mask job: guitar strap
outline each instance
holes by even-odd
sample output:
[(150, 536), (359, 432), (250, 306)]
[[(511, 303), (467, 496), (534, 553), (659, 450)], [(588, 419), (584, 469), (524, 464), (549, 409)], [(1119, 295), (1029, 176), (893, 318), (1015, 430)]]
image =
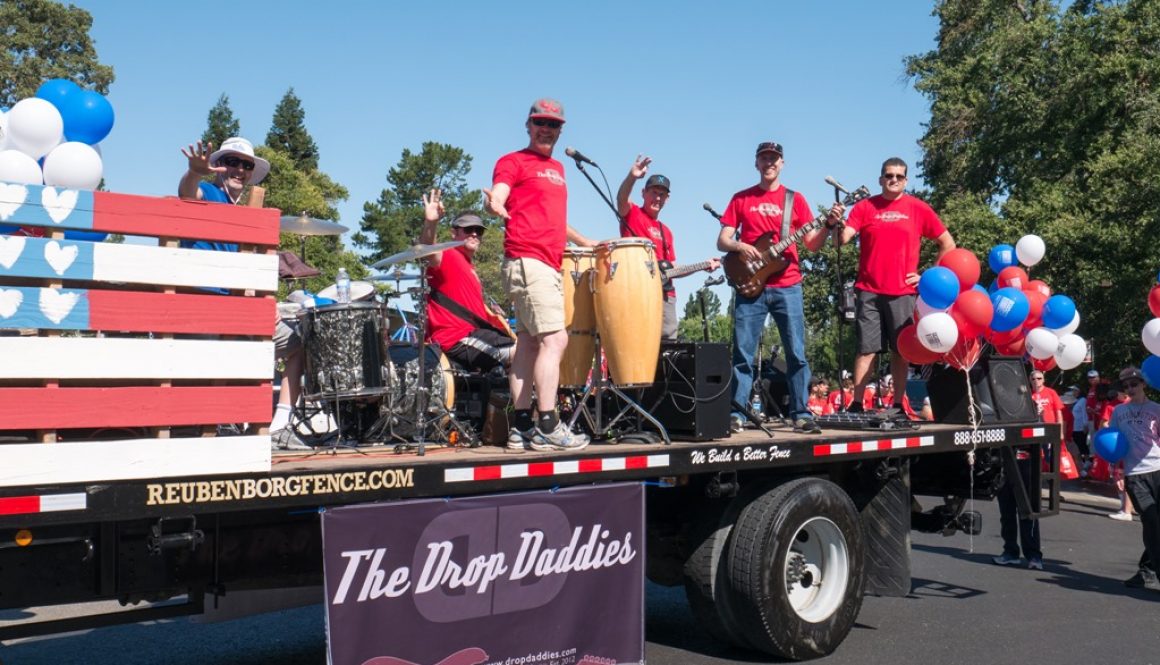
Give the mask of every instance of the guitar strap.
[(779, 238), (779, 243), (789, 237), (791, 224), (794, 199), (795, 192), (786, 188), (786, 193), (783, 208), (783, 218), (781, 228), (781, 234)]
[(485, 328), (506, 336), (506, 331), (501, 330), (489, 321), (483, 319), (444, 293), (433, 289), (430, 293), (430, 299), (435, 302), (454, 315), (478, 328)]

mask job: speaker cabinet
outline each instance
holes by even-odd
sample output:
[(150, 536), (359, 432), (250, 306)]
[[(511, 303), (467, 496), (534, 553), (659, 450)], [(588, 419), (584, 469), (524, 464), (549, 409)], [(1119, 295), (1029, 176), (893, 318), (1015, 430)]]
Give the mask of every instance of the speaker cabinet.
[(976, 409), (976, 421), (986, 424), (1001, 423), (1033, 423), (1041, 420), (1031, 397), (1028, 376), (1023, 361), (1017, 357), (997, 357), (981, 358), (969, 372), (970, 396), (967, 390), (967, 382), (962, 371), (945, 367), (937, 369), (927, 385), (934, 417), (937, 422), (960, 424), (971, 424), (968, 408), (972, 398)]
[(729, 418), (732, 392), (730, 354), (726, 344), (699, 342), (663, 342), (654, 385), (645, 391), (641, 403), (666, 429), (670, 434), (686, 440), (707, 440), (727, 437), (729, 431)]

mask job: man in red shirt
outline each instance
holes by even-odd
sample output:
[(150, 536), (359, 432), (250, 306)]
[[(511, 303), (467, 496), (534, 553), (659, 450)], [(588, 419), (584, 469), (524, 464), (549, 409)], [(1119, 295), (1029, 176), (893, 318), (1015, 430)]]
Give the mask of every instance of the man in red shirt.
[[(883, 163), (879, 180), (882, 191), (880, 195), (858, 202), (852, 209), (845, 227), (837, 238), (836, 244), (845, 244), (860, 234), (859, 268), (855, 286), (857, 294), (857, 353), (854, 366), (854, 400), (850, 410), (857, 410), (876, 354), (891, 349), (891, 373), (898, 388), (896, 399), (900, 400), (906, 391), (908, 363), (897, 350), (897, 333), (911, 322), (919, 278), (917, 273), (921, 237), (932, 239), (938, 244), (939, 257), (955, 248), (954, 240), (929, 205), (905, 192), (908, 165), (901, 159), (893, 156)], [(887, 406), (902, 407), (900, 403)]]
[(1097, 370), (1093, 369), (1087, 372), (1088, 388), (1085, 404), (1091, 434), (1097, 431), (1102, 411), (1102, 400), (1099, 394), (1098, 389), (1100, 385), (1100, 375)]
[[(797, 432), (820, 433), (820, 428), (807, 406), (810, 371), (804, 348), (804, 314), (798, 248), (791, 245), (783, 254), (789, 265), (780, 272), (770, 275), (762, 292), (752, 297), (735, 294), (733, 348), (734, 408), (748, 403), (754, 377), (753, 358), (768, 315), (772, 316), (778, 328), (785, 355), (790, 400), (789, 413)], [(756, 149), (755, 166), (760, 176), (758, 184), (734, 194), (722, 217), (717, 246), (720, 251), (739, 253), (746, 261), (763, 261), (762, 254), (754, 245), (763, 234), (770, 233), (775, 244), (782, 236), (783, 223), (788, 220), (789, 232), (796, 231), (813, 220), (813, 215), (804, 195), (789, 190), (781, 183), (780, 176), (784, 163), (782, 146), (774, 142), (762, 142)], [(802, 243), (812, 251), (818, 251), (825, 242), (827, 230), (817, 229), (804, 236)], [(827, 228), (835, 227), (841, 219), (840, 207), (830, 211), (826, 224)], [(741, 411), (735, 410), (731, 416), (733, 429), (739, 432), (744, 422)]]
[[(464, 241), (464, 245), (432, 256), (428, 259), (428, 275), (431, 292), (429, 305), (427, 339), (438, 345), (448, 357), (464, 368), (485, 372), (498, 365), (509, 366), (515, 342), (506, 332), (506, 326), (499, 313), (489, 310), (484, 301), (482, 284), (473, 266), (473, 258), (480, 246), (485, 227), (483, 220), (477, 215), (468, 213), (457, 216), (451, 223), (452, 240)], [(440, 190), (435, 189), (423, 197), (425, 220), (419, 243), (431, 244), (436, 241), (437, 226), (444, 213)]]
[(1063, 423), (1062, 411), (1063, 407), (1062, 401), (1055, 390), (1046, 386), (1043, 372), (1036, 370), (1030, 374), (1031, 396), (1043, 423)]
[(835, 413), (845, 410), (848, 405), (852, 402), (853, 392), (853, 382), (851, 376), (847, 370), (841, 370), (841, 380), (838, 389), (830, 392), (828, 399), (831, 413)]
[[(566, 214), (567, 192), (563, 166), (551, 156), (565, 123), (564, 109), (557, 100), (542, 98), (532, 104), (525, 125), (529, 138), (528, 147), (501, 157), (494, 168), (492, 189), (484, 189), (489, 210), (505, 220), (503, 287), (516, 308), (518, 340), (511, 364), (510, 383), (514, 404), (514, 420), (507, 445), (510, 449), (557, 450), (578, 450), (588, 445), (588, 436), (571, 432), (560, 420), (556, 408), (560, 363), (569, 340), (564, 323), (564, 301), (560, 270), (567, 240), (591, 247), (594, 243), (568, 227)], [(531, 410), (534, 386), (538, 412), (537, 420), (533, 420)]]
[[(638, 237), (651, 240), (656, 247), (657, 259), (672, 267), (676, 260), (671, 229), (657, 218), (669, 198), (671, 183), (667, 177), (657, 174), (649, 177), (642, 192), (643, 206), (638, 206), (628, 201), (635, 183), (646, 175), (651, 161), (650, 157), (638, 155), (628, 174), (620, 185), (617, 196), (617, 210), (621, 220), (621, 237)], [(662, 340), (676, 340), (678, 325), (676, 302), (676, 292), (669, 279), (664, 280)], [(708, 260), (707, 272), (712, 272), (720, 266), (720, 258), (714, 257)]]
[(808, 408), (815, 416), (828, 415), (835, 412), (828, 399), (829, 387), (828, 383), (824, 378), (815, 376), (811, 379), (810, 392), (810, 396), (807, 403)]

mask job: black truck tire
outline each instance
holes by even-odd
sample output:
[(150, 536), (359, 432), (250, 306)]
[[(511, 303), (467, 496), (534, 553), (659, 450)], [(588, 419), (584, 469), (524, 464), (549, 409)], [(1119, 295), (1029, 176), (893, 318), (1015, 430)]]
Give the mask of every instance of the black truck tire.
[(728, 505), (706, 507), (693, 516), (689, 537), (689, 554), (684, 566), (684, 583), (687, 599), (696, 621), (712, 638), (721, 643), (747, 649), (755, 649), (740, 631), (740, 627), (732, 613), (731, 594), (725, 565), (731, 532), (740, 509), (739, 500), (735, 499)]
[(733, 526), (725, 569), (729, 578), (729, 600), (736, 628), (755, 649), (797, 661), (831, 654), (850, 632), (862, 604), (864, 585), (864, 534), (853, 500), (836, 484), (819, 478), (799, 478), (771, 489), (744, 507)]

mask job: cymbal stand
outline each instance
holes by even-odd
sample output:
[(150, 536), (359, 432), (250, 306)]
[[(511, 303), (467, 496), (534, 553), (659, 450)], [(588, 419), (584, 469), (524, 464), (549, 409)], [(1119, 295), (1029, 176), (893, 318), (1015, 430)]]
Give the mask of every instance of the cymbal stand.
[[(582, 415), (596, 438), (606, 438), (620, 420), (633, 411), (640, 417), (652, 424), (663, 439), (666, 445), (671, 444), (671, 440), (664, 426), (636, 401), (630, 398), (608, 378), (602, 361), (602, 348), (600, 334), (595, 333), (595, 361), (591, 379), (578, 399), (568, 425), (571, 430)], [(625, 405), (612, 419), (605, 423), (603, 417), (603, 398), (605, 393), (611, 393), (619, 398)], [(595, 402), (594, 410), (589, 408), (587, 403), (590, 396)]]

